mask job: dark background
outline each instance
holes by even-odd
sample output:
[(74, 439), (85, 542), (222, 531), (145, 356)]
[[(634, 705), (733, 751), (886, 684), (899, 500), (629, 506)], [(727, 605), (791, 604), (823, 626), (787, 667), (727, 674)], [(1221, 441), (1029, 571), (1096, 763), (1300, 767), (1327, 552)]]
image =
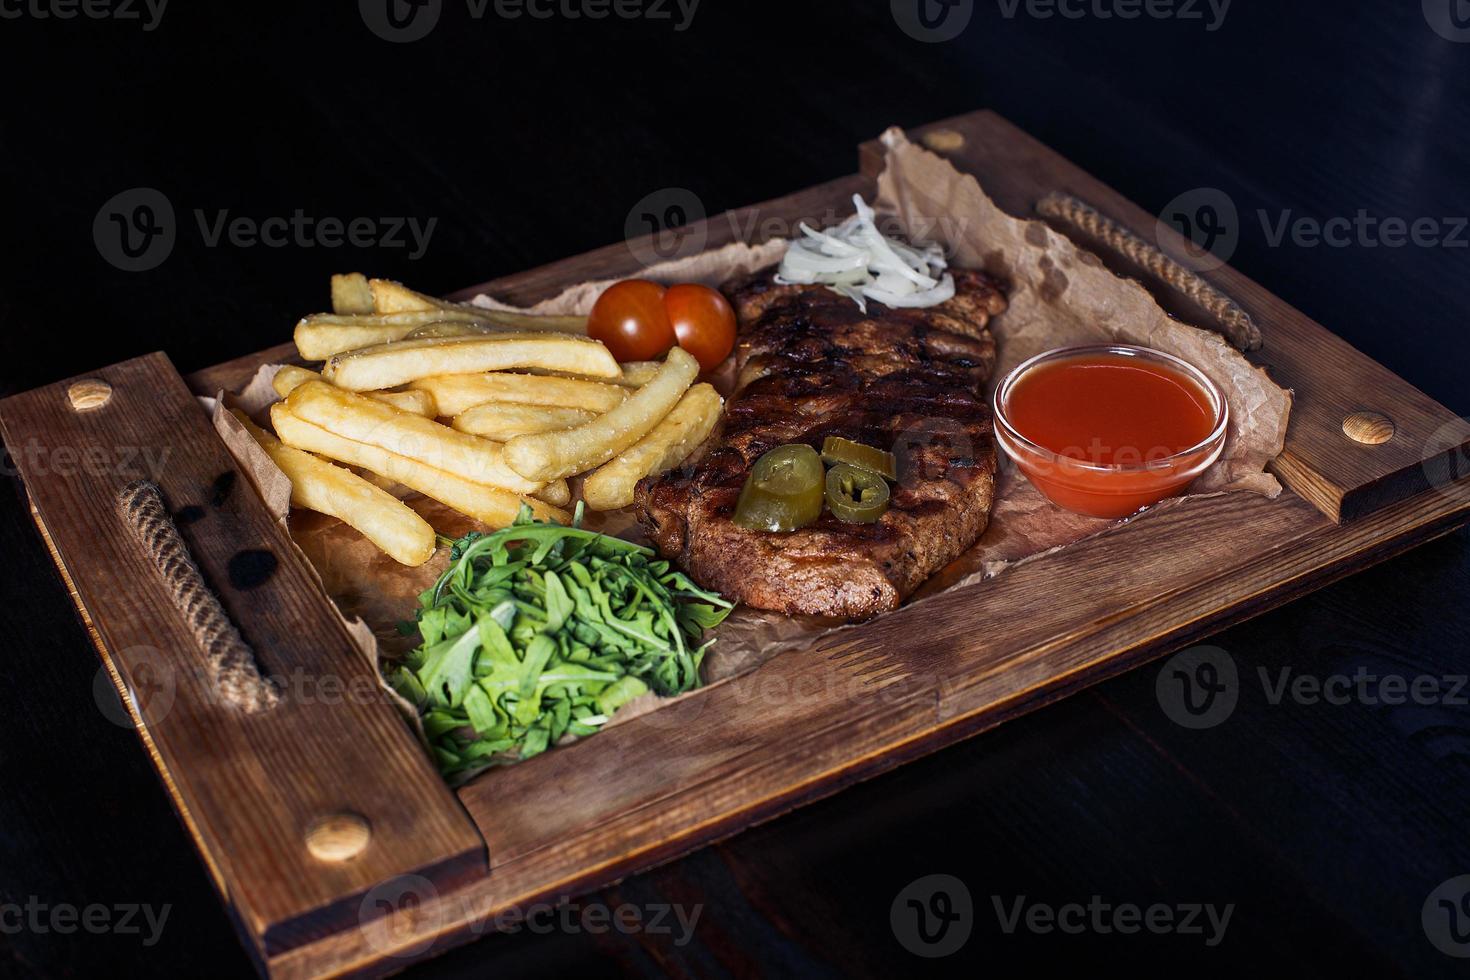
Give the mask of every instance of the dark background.
[[(1467, 248), (1272, 245), (1255, 216), (1452, 218), (1470, 214), (1470, 45), (1441, 38), (1416, 0), (1345, 3), (1236, 0), (1217, 31), (1198, 20), (1007, 17), (999, 0), (976, 0), (969, 28), (950, 43), (923, 43), (904, 34), (885, 2), (701, 3), (687, 31), (666, 20), (474, 19), (449, 0), (435, 30), (418, 43), (389, 44), (370, 33), (353, 4), (170, 5), (152, 32), (138, 21), (37, 18), (32, 7), (0, 6), (0, 161), (0, 392), (6, 394), (159, 348), (184, 372), (283, 341), (298, 316), (325, 307), (327, 274), (356, 268), (441, 293), (619, 240), (634, 202), (664, 187), (689, 187), (711, 215), (854, 171), (857, 144), (891, 124), (910, 125), (992, 107), (1153, 212), (1194, 187), (1223, 189), (1242, 214), (1235, 265), (1458, 412), (1467, 412)], [(1470, 712), (1462, 705), (1272, 704), (1253, 680), (1226, 725), (1196, 733), (1170, 723), (1153, 695), (1157, 667), (1143, 669), (588, 899), (703, 906), (692, 943), (655, 935), (527, 934), (487, 939), (418, 969), (425, 975), (899, 973), (928, 969), (1186, 968), (1212, 977), (1270, 968), (1308, 975), (1464, 976), (1465, 962), (1437, 952), (1419, 922), (1424, 898), (1443, 880), (1470, 872)], [(138, 936), (0, 932), (0, 969), (48, 975), (248, 973), (249, 966), (134, 733), (106, 719), (91, 695), (97, 659), (23, 507), (21, 486), (9, 476), (0, 492), (0, 635), (8, 636), (0, 704), (0, 903), (172, 905), (160, 942), (146, 949)], [(1465, 675), (1470, 556), (1463, 531), (1216, 637), (1249, 679), (1262, 667), (1311, 674)], [(1235, 904), (1225, 941), (1210, 949), (1199, 936), (1004, 933), (991, 901)], [(395, 248), (206, 246), (194, 209), (262, 219), (300, 209), (313, 216), (439, 219), (423, 257)], [(937, 872), (962, 878), (975, 900), (975, 931), (959, 954), (931, 961), (907, 953), (889, 927), (889, 904), (909, 881)], [(111, 196), (139, 185), (163, 191), (178, 214), (178, 243), (153, 271), (123, 273), (100, 257), (92, 220)]]

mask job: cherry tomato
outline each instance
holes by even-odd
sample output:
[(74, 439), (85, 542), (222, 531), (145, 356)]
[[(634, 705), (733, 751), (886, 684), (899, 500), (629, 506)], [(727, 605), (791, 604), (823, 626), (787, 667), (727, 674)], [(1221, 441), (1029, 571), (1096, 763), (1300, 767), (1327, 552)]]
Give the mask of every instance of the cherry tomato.
[(679, 345), (698, 360), (703, 372), (717, 368), (733, 350), (736, 334), (736, 317), (731, 305), (718, 290), (697, 283), (671, 286), (664, 295), (664, 304)]
[(606, 289), (596, 302), (589, 318), (588, 335), (604, 344), (618, 362), (660, 359), (676, 342), (676, 337), (664, 305), (665, 287), (646, 280), (632, 279), (618, 282)]

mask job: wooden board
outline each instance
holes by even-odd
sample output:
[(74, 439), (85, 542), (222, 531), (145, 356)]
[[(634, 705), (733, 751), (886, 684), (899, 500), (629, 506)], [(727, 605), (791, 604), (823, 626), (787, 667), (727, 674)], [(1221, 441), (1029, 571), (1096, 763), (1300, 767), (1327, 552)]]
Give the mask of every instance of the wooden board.
[[(1244, 494), (1191, 500), (1010, 570), (986, 584), (949, 592), (786, 656), (581, 742), (482, 776), (456, 793), (427, 788), (389, 718), (367, 710), (313, 714), (311, 724), (353, 730), (366, 724), (396, 754), (400, 772), (363, 771), (347, 746), (331, 762), (408, 826), (443, 828), (421, 851), (404, 847), (352, 883), (321, 877), (300, 886), (307, 900), (350, 909), (368, 878), (415, 872), (423, 877), (393, 879), (382, 917), (272, 943), (267, 911), (242, 922), (242, 930), (273, 976), (308, 976), (346, 971), (387, 972), (490, 931), (498, 917), (533, 902), (567, 898), (711, 841), (1068, 694), (1470, 521), (1470, 474), (1456, 472), (1470, 429), (1439, 405), (1228, 267), (1209, 277), (1254, 313), (1267, 339), (1257, 359), (1298, 392), (1292, 427), (1277, 472), (1293, 490), (1275, 501)], [(943, 144), (958, 167), (975, 173), (1006, 210), (1025, 215), (1047, 191), (1068, 191), (1147, 236), (1153, 219), (991, 113), (976, 113), (917, 131), (947, 130)], [(138, 605), (153, 605), (136, 567), (123, 583), (78, 560), (102, 505), (76, 509), (53, 501), (96, 497), (96, 490), (33, 477), (21, 468), (62, 567), (91, 569), (76, 581), (77, 600), (98, 624), (99, 648), (116, 662), (142, 624)], [(168, 788), (194, 827), (193, 795), (218, 804), (230, 800), (271, 739), (306, 739), (313, 752), (331, 748), (304, 720), (301, 728), (253, 732), (227, 761), (186, 751), (154, 754)], [(863, 173), (710, 220), (699, 230), (712, 248), (743, 230), (845, 213), (852, 193), (872, 194), (874, 148), (863, 148)], [(570, 283), (636, 272), (638, 250), (621, 244), (468, 290), (528, 304)], [(47, 416), (64, 384), (0, 403), (8, 443), (79, 437)], [(194, 833), (231, 903), (273, 871), (237, 851), (237, 839)], [(262, 659), (304, 657), (267, 623), (286, 613), (228, 594), (226, 604), (248, 636), (260, 621)], [(206, 461), (170, 475), (167, 493), (189, 500), (210, 483), (223, 450), (197, 424), (190, 450)], [(187, 381), (199, 393), (240, 387), (261, 364), (290, 358), (285, 345), (197, 373)], [(1355, 444), (1342, 433), (1343, 417), (1367, 408), (1393, 418), (1397, 433), (1381, 446)], [(257, 534), (280, 545), (279, 530), (255, 520), (220, 531), (219, 554), (199, 543), (211, 581), (227, 546)], [(298, 814), (293, 776), (308, 786), (323, 782), (317, 757), (311, 775), (291, 764), (276, 779), (281, 805)], [(200, 741), (233, 739), (238, 721), (199, 714)], [(266, 855), (293, 857), (296, 840), (285, 834), (263, 843)], [(158, 426), (127, 437), (171, 443)], [(429, 874), (451, 854), (461, 856), (454, 873)], [(488, 850), (488, 875), (462, 858)], [(1164, 295), (1166, 306), (1188, 313), (1181, 297)], [(126, 381), (134, 363), (107, 369)], [(161, 382), (172, 404), (178, 381)], [(320, 593), (300, 601), (317, 610)]]

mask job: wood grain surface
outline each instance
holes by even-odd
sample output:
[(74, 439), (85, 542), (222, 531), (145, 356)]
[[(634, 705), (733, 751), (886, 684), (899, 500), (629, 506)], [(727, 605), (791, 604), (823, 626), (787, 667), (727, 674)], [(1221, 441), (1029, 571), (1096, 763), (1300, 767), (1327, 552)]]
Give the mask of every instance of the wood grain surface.
[[(363, 659), (309, 567), (224, 448), (207, 417), (165, 356), (157, 354), (111, 366), (90, 376), (111, 385), (111, 397), (99, 407), (73, 410), (67, 380), (0, 401), (0, 426), (20, 465), (38, 520), (98, 641), (98, 647), (178, 808), (242, 929), (261, 961), (341, 929), (359, 926), (377, 907), (363, 899), (377, 884), (413, 872), (447, 887), (485, 872), (484, 842), (456, 804), (408, 726), (380, 690), (373, 666)], [(200, 644), (118, 511), (117, 490), (140, 478), (158, 484), (193, 558), (261, 665), (284, 693), (279, 705), (248, 715), (226, 703), (215, 689)], [(320, 821), (345, 815), (365, 820), (372, 834), (366, 848), (347, 861), (323, 861), (308, 852), (308, 835)]]

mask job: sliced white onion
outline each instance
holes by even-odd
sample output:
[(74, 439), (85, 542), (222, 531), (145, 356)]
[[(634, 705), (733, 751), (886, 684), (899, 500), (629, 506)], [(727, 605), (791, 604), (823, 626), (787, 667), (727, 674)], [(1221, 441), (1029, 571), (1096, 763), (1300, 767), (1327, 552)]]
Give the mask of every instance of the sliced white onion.
[(939, 245), (914, 246), (886, 236), (877, 228), (875, 211), (857, 195), (853, 197), (856, 213), (840, 224), (824, 230), (816, 230), (804, 223), (799, 226), (801, 237), (791, 241), (776, 277), (776, 282), (785, 285), (821, 284), (848, 298), (866, 312), (868, 298), (896, 307), (913, 308), (932, 306), (950, 299), (954, 293), (953, 275), (934, 277), (947, 268), (947, 262)]
[(789, 248), (783, 261), (783, 270), (790, 271), (814, 272), (818, 274), (847, 272), (852, 270), (865, 268), (867, 264), (865, 256), (858, 252), (848, 255), (826, 255), (808, 248), (801, 242), (793, 242)]
[(904, 294), (886, 291), (872, 284), (862, 287), (863, 295), (896, 308), (922, 308), (940, 304), (954, 297), (955, 287), (953, 276), (947, 272), (933, 289)]

